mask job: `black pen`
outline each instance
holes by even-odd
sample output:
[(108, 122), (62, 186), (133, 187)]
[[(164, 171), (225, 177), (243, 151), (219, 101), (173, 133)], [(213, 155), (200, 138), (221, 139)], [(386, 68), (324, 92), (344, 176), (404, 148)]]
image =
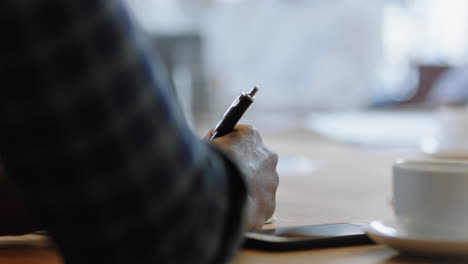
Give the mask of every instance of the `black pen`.
[(249, 93), (243, 92), (237, 97), (222, 117), (221, 121), (217, 124), (209, 141), (214, 139), (225, 135), (232, 131), (234, 127), (248, 108), (254, 101), (255, 95), (258, 91), (258, 87), (254, 87)]

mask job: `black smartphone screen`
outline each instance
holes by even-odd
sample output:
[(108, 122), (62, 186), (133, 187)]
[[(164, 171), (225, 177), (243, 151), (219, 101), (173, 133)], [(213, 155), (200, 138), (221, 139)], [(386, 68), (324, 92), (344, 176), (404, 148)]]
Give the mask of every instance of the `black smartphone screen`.
[(336, 224), (312, 225), (307, 226), (289, 227), (284, 228), (268, 229), (252, 232), (246, 232), (245, 239), (244, 248), (249, 248), (253, 249), (279, 251), (320, 248), (346, 246), (356, 245), (373, 244), (374, 242), (368, 238), (364, 231), (362, 226), (356, 224), (342, 223)]

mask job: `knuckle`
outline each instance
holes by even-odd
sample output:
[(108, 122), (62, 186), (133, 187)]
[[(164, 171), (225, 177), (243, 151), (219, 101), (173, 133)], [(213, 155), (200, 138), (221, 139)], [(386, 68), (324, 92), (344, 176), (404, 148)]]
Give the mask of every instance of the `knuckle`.
[(255, 136), (260, 138), (261, 137), (260, 134), (259, 130), (254, 126), (251, 126), (250, 128), (252, 132)]
[(241, 125), (244, 131), (245, 130), (247, 132), (256, 135), (254, 134), (259, 134), (258, 130), (255, 126), (251, 125)]
[(276, 168), (277, 165), (279, 160), (279, 156), (276, 152), (272, 151), (266, 147), (263, 148), (268, 161), (272, 163)]
[(278, 154), (274, 152), (272, 152), (271, 157), (272, 161), (275, 165), (276, 166), (278, 164), (279, 158)]
[(245, 130), (246, 130), (248, 125), (241, 124), (237, 124), (236, 126), (235, 124), (235, 128), (238, 130), (242, 130), (240, 131)]
[(241, 124), (235, 126), (235, 130), (239, 132), (244, 135), (249, 136), (255, 135), (254, 129), (251, 125), (247, 125)]
[(275, 169), (275, 176), (274, 174), (275, 182), (275, 194), (277, 190), (279, 185), (280, 178), (278, 173)]

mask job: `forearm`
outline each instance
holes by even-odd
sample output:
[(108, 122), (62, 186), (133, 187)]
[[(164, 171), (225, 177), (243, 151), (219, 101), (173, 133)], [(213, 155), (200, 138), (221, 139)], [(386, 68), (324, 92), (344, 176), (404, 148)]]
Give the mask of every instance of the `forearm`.
[[(245, 186), (237, 169), (193, 135), (184, 122), (170, 91), (154, 73), (158, 71), (154, 67), (135, 27), (130, 21), (118, 1), (88, 1), (80, 7), (82, 2), (51, 0), (44, 2), (25, 1), (36, 7), (22, 14), (7, 17), (6, 25), (15, 28), (15, 33), (7, 44), (19, 42), (1, 49), (5, 72), (2, 76), (0, 88), (0, 121), (2, 125), (0, 147), (8, 174), (18, 187), (20, 197), (35, 220), (54, 237), (67, 263), (159, 263), (186, 263), (191, 261), (208, 262), (220, 259), (236, 246), (239, 240), (245, 197)], [(32, 41), (25, 44), (15, 37), (22, 34)], [(19, 0), (11, 0), (6, 3), (16, 10)], [(55, 15), (65, 16), (63, 21), (55, 21)], [(43, 31), (32, 34), (32, 29)], [(35, 43), (32, 37), (40, 38)]]
[(32, 224), (30, 220), (27, 216), (23, 205), (18, 198), (17, 194), (15, 191), (14, 187), (8, 179), (4, 171), (3, 166), (0, 160), (0, 230), (0, 235), (15, 235), (28, 233), (37, 230)]

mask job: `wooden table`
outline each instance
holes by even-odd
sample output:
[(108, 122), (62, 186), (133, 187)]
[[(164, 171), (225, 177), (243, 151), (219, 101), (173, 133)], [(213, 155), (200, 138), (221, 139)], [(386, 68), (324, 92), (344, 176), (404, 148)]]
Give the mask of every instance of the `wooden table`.
[[(297, 131), (283, 134), (269, 135), (265, 137), (266, 143), (280, 154), (280, 173), (281, 181), (277, 199), (276, 223), (267, 227), (291, 226), (343, 222), (365, 222), (376, 219), (388, 219), (392, 217), (391, 202), (391, 165), (397, 158), (419, 158), (420, 154), (416, 150), (406, 149), (390, 149), (366, 148), (331, 142), (309, 133)], [(381, 245), (371, 245), (328, 249), (299, 251), (286, 253), (272, 253), (249, 250), (241, 250), (232, 262), (233, 264), (308, 263), (357, 263), (361, 264), (372, 263), (447, 263), (446, 260), (442, 261), (402, 256), (396, 251)], [(52, 264), (62, 262), (54, 248), (47, 242), (47, 238), (35, 235), (0, 238), (0, 263), (23, 263), (28, 264), (45, 263)]]
[[(279, 152), (280, 156), (286, 160), (295, 159), (306, 161), (313, 165), (307, 169), (296, 171), (280, 165), (280, 185), (277, 196), (276, 222), (267, 228), (330, 223), (351, 222), (362, 223), (379, 219), (392, 219), (391, 196), (391, 164), (400, 158), (425, 158), (416, 149), (398, 149), (368, 148), (331, 142), (301, 131), (287, 135), (279, 135), (266, 138), (267, 143)], [(285, 253), (274, 253), (249, 250), (241, 250), (234, 260), (233, 264), (300, 263), (344, 263), (348, 264), (357, 263), (361, 264), (370, 263), (440, 263), (436, 260), (433, 260), (402, 256), (396, 251), (381, 245), (372, 245), (326, 249), (297, 251)]]

